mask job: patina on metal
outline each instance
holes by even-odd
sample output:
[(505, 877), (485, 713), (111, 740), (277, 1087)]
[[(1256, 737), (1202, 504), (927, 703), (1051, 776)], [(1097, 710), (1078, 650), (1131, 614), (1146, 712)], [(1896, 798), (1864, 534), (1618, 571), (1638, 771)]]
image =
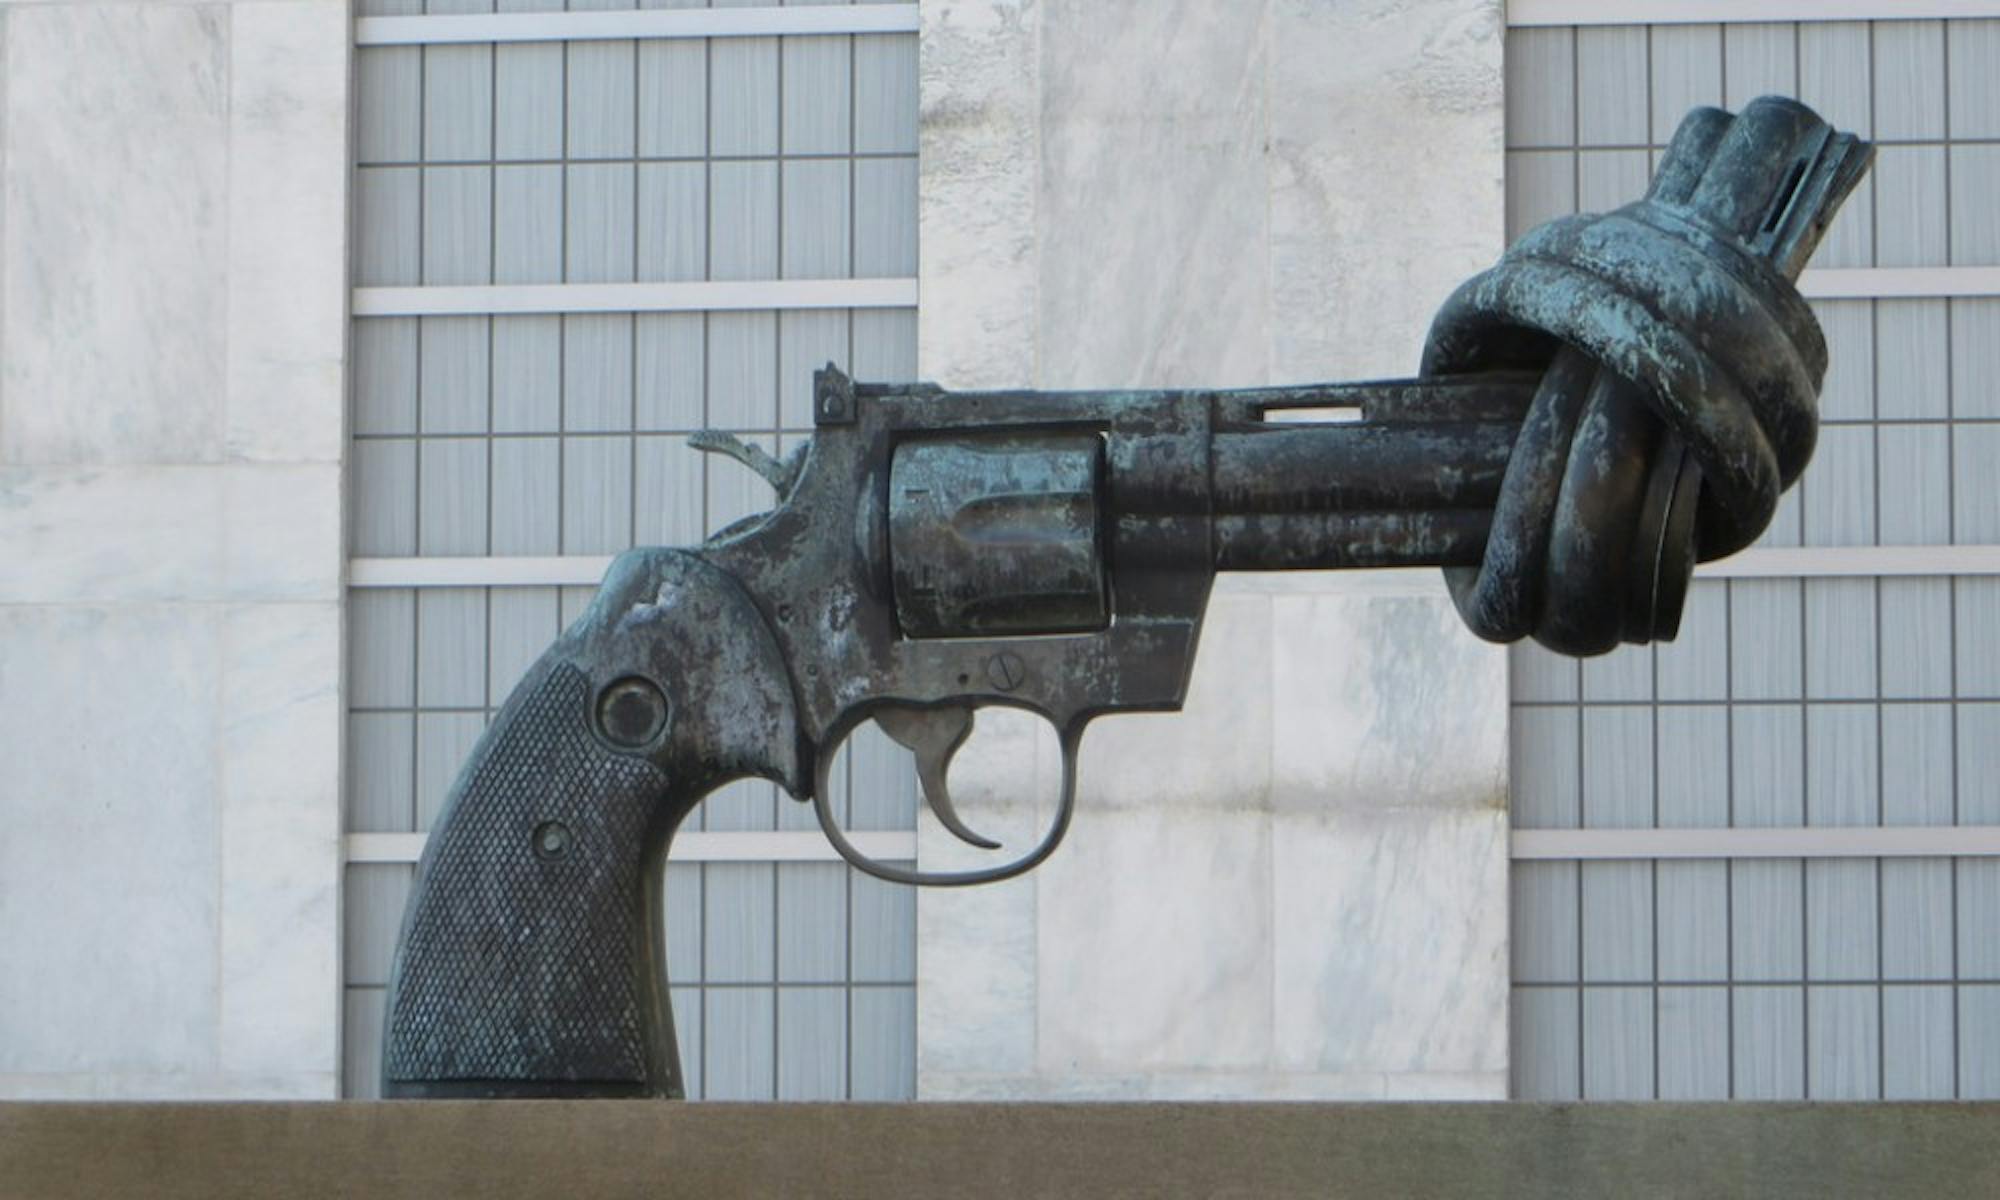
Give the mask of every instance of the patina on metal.
[[(691, 549), (636, 549), (616, 559), (590, 608), (525, 676), (467, 762), (425, 847), (390, 981), (383, 1089), (390, 1096), (674, 1096), (682, 1092), (663, 969), (659, 862), (678, 823), (714, 787), (748, 775), (773, 780), (812, 804), (827, 838), (857, 868), (896, 882), (970, 885), (1032, 869), (1061, 842), (1073, 808), (1077, 750), (1086, 724), (1101, 713), (1175, 710), (1184, 699), (1203, 612), (1216, 571), (1433, 565), (1444, 567), (1460, 612), (1479, 635), (1502, 642), (1530, 636), (1572, 655), (1673, 636), (1695, 562), (1735, 552), (1755, 538), (1811, 453), (1826, 346), (1793, 281), (1872, 153), (1795, 102), (1765, 97), (1736, 115), (1700, 108), (1682, 124), (1646, 197), (1609, 215), (1568, 218), (1535, 230), (1449, 299), (1434, 323), (1418, 379), (1263, 389), (948, 393), (929, 385), (857, 384), (829, 365), (814, 380), (815, 438), (786, 463), (724, 434), (699, 434), (696, 445), (734, 456), (774, 485), (779, 504)], [(985, 870), (926, 874), (864, 857), (834, 820), (826, 778), (837, 746), (870, 718), (915, 754), (925, 799), (947, 829), (974, 845), (997, 849), (956, 814), (944, 780), (978, 707), (1000, 703), (1036, 712), (1055, 727), (1065, 763), (1055, 820), (1033, 849)], [(1354, 408), (1358, 421), (1269, 422), (1274, 411)]]

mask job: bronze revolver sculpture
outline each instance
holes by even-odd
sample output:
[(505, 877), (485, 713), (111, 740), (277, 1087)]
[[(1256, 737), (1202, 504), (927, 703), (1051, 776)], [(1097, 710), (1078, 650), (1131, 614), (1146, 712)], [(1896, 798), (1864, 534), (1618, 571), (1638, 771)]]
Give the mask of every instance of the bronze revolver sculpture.
[[(903, 883), (964, 884), (1007, 878), (1042, 862), (1063, 838), (1073, 805), (1076, 755), (1087, 721), (1101, 713), (1174, 710), (1183, 702), (1208, 593), (1216, 571), (1441, 565), (1463, 618), (1481, 637), (1508, 642), (1528, 635), (1571, 655), (1673, 637), (1695, 562), (1737, 552), (1756, 538), (1812, 452), (1827, 349), (1793, 281), (1873, 152), (1793, 101), (1761, 98), (1739, 115), (1699, 108), (1680, 127), (1645, 198), (1609, 215), (1565, 218), (1536, 229), (1451, 297), (1435, 319), (1417, 379), (1245, 390), (947, 393), (933, 386), (856, 384), (830, 366), (815, 377), (813, 441), (787, 464), (713, 433), (696, 444), (731, 453), (770, 479), (780, 503), (690, 549), (639, 548), (617, 558), (589, 609), (526, 674), (473, 752), (428, 840), (395, 957), (385, 1042), (384, 1093), (391, 1096), (676, 1096), (682, 1088), (661, 956), (659, 865), (675, 828), (707, 792), (736, 777), (763, 776), (812, 804), (828, 839), (856, 868)], [(953, 811), (944, 773), (980, 705), (1028, 708), (1055, 726), (1065, 761), (1058, 814), (1040, 844), (1002, 866), (940, 876), (869, 861), (838, 828), (828, 798), (828, 764), (845, 735), (868, 718), (915, 752), (926, 802), (953, 834), (993, 849)], [(1279, 409), (1357, 407), (1359, 422), (1266, 422)]]

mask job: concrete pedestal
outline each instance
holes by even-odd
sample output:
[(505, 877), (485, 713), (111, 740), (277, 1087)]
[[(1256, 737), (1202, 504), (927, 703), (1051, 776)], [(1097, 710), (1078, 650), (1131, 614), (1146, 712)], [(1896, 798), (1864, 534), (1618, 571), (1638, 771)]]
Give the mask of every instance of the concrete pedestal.
[(2000, 1105), (1527, 1105), (1148, 1104), (690, 1105), (645, 1102), (402, 1103), (398, 1104), (0, 1105), (0, 1196), (46, 1199), (135, 1195), (223, 1200), (235, 1197), (639, 1196), (986, 1197), (1072, 1196), (1411, 1197), (1929, 1197), (1989, 1195), (2000, 1169)]

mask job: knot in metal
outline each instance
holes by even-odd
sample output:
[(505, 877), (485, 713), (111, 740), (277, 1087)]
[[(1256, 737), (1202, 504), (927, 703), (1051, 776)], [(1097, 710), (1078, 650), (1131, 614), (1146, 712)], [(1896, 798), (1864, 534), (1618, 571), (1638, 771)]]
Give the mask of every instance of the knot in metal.
[(1873, 150), (1794, 102), (1766, 97), (1736, 115), (1699, 108), (1682, 123), (1645, 198), (1614, 212), (1555, 220), (1523, 237), (1494, 267), (1458, 288), (1435, 317), (1423, 356), (1425, 376), (1529, 368), (1542, 375), (1514, 446), (1480, 567), (1446, 569), (1461, 615), (1480, 636), (1503, 642), (1530, 635), (1563, 654), (1589, 654), (1675, 635), (1694, 563), (1731, 554), (1757, 539), (1810, 456), (1817, 431), (1817, 394), (1828, 363), (1824, 337), (1793, 282), (1840, 202), (1864, 173)]

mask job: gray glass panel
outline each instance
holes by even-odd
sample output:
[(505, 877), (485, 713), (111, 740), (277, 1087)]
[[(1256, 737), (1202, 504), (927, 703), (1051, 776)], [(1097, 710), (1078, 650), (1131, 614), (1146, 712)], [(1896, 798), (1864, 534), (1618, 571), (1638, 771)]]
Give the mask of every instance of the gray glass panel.
[(631, 158), (636, 152), (637, 84), (637, 45), (632, 41), (608, 40), (572, 42), (567, 47), (567, 157), (573, 159)]
[(1730, 862), (1731, 910), (1731, 978), (1738, 980), (1799, 980), (1804, 974), (1803, 868), (1800, 861), (1751, 859)]
[(495, 157), (502, 160), (557, 159), (563, 157), (563, 104), (564, 46), (556, 42), (499, 45), (494, 49)]
[(414, 828), (414, 723), (408, 713), (351, 713), (348, 719), (349, 788), (348, 795), (347, 828), (354, 832), (407, 832)]
[(353, 335), (353, 413), (354, 431), (357, 435), (410, 434), (416, 431), (418, 362), (417, 341), (418, 321), (413, 318), (376, 318), (355, 321)]
[(1519, 828), (1576, 828), (1580, 823), (1580, 759), (1579, 720), (1574, 710), (1559, 708), (1521, 708), (1514, 711), (1510, 722), (1512, 821)]
[(1584, 989), (1582, 1009), (1583, 1045), (1583, 1097), (1588, 1100), (1649, 1100), (1655, 1095), (1655, 1014), (1653, 989), (1649, 987)]
[(842, 983), (848, 977), (846, 931), (850, 923), (847, 910), (849, 869), (843, 862), (783, 863), (777, 865), (778, 980), (789, 983)]
[(416, 703), (423, 708), (483, 708), (486, 691), (484, 665), (486, 638), (486, 592), (479, 588), (427, 588), (417, 592)]
[(781, 60), (784, 96), (782, 118), (784, 154), (847, 154), (852, 142), (851, 117), (853, 109), (851, 98), (852, 39), (845, 36), (810, 37), (800, 36), (782, 39)]
[(895, 983), (915, 981), (916, 894), (909, 888), (856, 873), (850, 875), (853, 917), (851, 929), (851, 976), (856, 982)]
[(1958, 1098), (1966, 1100), (2000, 1100), (2000, 985), (1963, 985), (1958, 990)]
[(711, 988), (703, 990), (703, 1098), (707, 1100), (774, 1100), (776, 1081), (776, 1033), (775, 988)]
[(1512, 980), (1522, 983), (1576, 982), (1580, 979), (1580, 895), (1577, 863), (1529, 861), (1516, 863), (1511, 870), (1510, 940)]
[(421, 155), (422, 123), (422, 48), (413, 46), (359, 47), (355, 54), (356, 123), (355, 134), (357, 160), (361, 163), (393, 162), (414, 163)]
[(1944, 24), (1938, 21), (1878, 22), (1874, 27), (1874, 65), (1876, 137), (1898, 140), (1935, 140), (1945, 136)]
[(351, 593), (347, 604), (349, 665), (348, 686), (349, 703), (356, 708), (410, 708), (414, 698), (416, 601), (413, 591), (396, 589), (370, 589)]
[(1698, 105), (1719, 105), (1723, 103), (1722, 27), (1715, 25), (1677, 25), (1655, 27), (1650, 31), (1651, 69), (1649, 76), (1652, 95), (1652, 142), (1665, 145), (1687, 110)]
[(774, 980), (776, 929), (774, 865), (751, 863), (705, 863), (703, 930), (704, 981), (711, 983), (769, 982)]
[(1785, 23), (1733, 23), (1724, 27), (1724, 72), (1726, 81), (1725, 102), (1734, 111), (1760, 96), (1770, 94), (1792, 95), (1797, 91), (1796, 58), (1796, 26)]
[(1582, 1081), (1580, 996), (1577, 988), (1517, 988), (1513, 991), (1509, 1014), (1513, 1096), (1525, 1100), (1558, 1101), (1580, 1099)]
[(1954, 1008), (1955, 990), (1946, 986), (1889, 986), (1882, 988), (1882, 1099), (1905, 1100), (1952, 1098), (1956, 1093)]
[(1948, 112), (1952, 137), (1962, 139), (2000, 137), (2000, 81), (1996, 81), (1993, 64), (2000, 59), (2000, 20), (1956, 20), (1949, 23), (1947, 71), (1938, 74), (1949, 80)]
[(1636, 982), (1652, 979), (1655, 968), (1653, 937), (1653, 864), (1649, 862), (1589, 862), (1581, 864), (1582, 961), (1584, 982)]
[(416, 829), (420, 832), (429, 830), (440, 812), (451, 786), (485, 727), (486, 716), (483, 711), (469, 712), (420, 712), (416, 718)]
[(1654, 712), (1649, 706), (1584, 707), (1583, 712), (1583, 825), (1593, 828), (1640, 828), (1655, 825)]
[(1806, 962), (1808, 978), (1819, 980), (1871, 980), (1877, 978), (1880, 962), (1877, 940), (1878, 929), (1877, 862), (1869, 859), (1806, 861)]
[(1658, 1098), (1664, 1100), (1724, 1100), (1731, 1096), (1730, 1004), (1728, 991), (1721, 988), (1661, 987), (1658, 991)]
[(1894, 980), (1948, 980), (1953, 974), (1954, 915), (1953, 906), (1953, 862), (1946, 859), (1887, 859), (1881, 865), (1883, 978)]
[(855, 68), (855, 151), (859, 153), (892, 153), (915, 154), (917, 148), (918, 80), (917, 38), (909, 36), (869, 35), (854, 38)]
[(641, 157), (701, 157), (707, 147), (708, 48), (705, 42), (676, 40), (642, 41), (638, 48), (638, 146)]
[(846, 1029), (848, 1021), (848, 990), (840, 987), (786, 987), (777, 989), (777, 1100), (840, 1100), (847, 1096)]
[(1509, 148), (1574, 144), (1577, 116), (1573, 88), (1549, 86), (1549, 80), (1570, 80), (1575, 70), (1576, 32), (1567, 28), (1529, 28), (1510, 31), (1506, 45), (1506, 141)]
[(1731, 1033), (1733, 1098), (1749, 1100), (1789, 1100), (1805, 1098), (1804, 1019), (1804, 987), (1742, 987), (1731, 991)]
[[(501, 284), (557, 283), (563, 280), (564, 226), (564, 169), (557, 164), (499, 166), (494, 169), (494, 283)], [(498, 321), (525, 318), (494, 318)]]
[(1798, 40), (1798, 88), (1796, 96), (1838, 127), (1871, 137), (1875, 104), (1872, 93), (1871, 50), (1873, 29), (1868, 22), (1805, 22), (1795, 26)]
[(1809, 705), (1807, 711), (1806, 824), (1813, 826), (1855, 826), (1879, 824), (1881, 817), (1878, 713), (1871, 704)]
[(893, 1101), (916, 1099), (915, 1029), (916, 1025), (914, 986), (857, 988), (851, 992), (850, 1097), (856, 1100)]
[(428, 161), (487, 161), (493, 154), (493, 47), (485, 45), (431, 45), (423, 48), (423, 157)]
[(417, 504), (417, 445), (413, 440), (359, 440), (352, 448), (349, 501), (351, 508), (350, 548), (356, 556), (404, 556), (416, 552)]
[(1590, 102), (1576, 109), (1576, 136), (1580, 145), (1644, 145), (1647, 141), (1648, 108), (1647, 79), (1648, 30), (1637, 26), (1582, 27), (1574, 32), (1577, 94), (1590, 97)]
[(1730, 971), (1730, 889), (1729, 864), (1722, 861), (1664, 861), (1656, 864), (1658, 949), (1658, 977), (1662, 980), (1711, 982), (1728, 979)]
[(710, 45), (709, 118), (709, 153), (715, 156), (770, 155), (778, 151), (779, 95), (777, 39), (734, 37), (714, 40)]
[(414, 869), (406, 864), (351, 864), (345, 869), (343, 883), (343, 957), (346, 982), (351, 985), (386, 985), (396, 938)]
[(1880, 1095), (1881, 1040), (1880, 997), (1875, 987), (1816, 987), (1807, 989), (1808, 1097), (1817, 1100), (1873, 1100)]

